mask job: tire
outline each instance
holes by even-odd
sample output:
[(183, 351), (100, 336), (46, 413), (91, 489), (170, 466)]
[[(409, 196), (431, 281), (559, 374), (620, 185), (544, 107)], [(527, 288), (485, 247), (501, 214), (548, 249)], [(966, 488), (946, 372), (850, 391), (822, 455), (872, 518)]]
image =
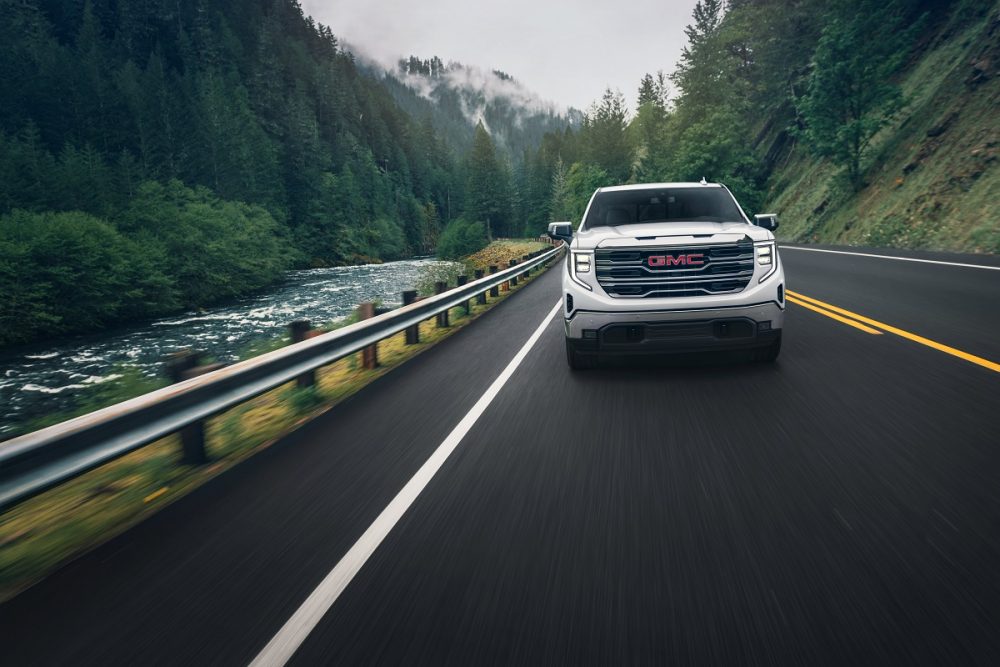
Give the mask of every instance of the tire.
[(597, 367), (598, 361), (596, 354), (584, 354), (577, 351), (569, 339), (566, 339), (566, 348), (567, 362), (570, 368), (575, 371), (591, 369)]
[(765, 347), (753, 351), (753, 360), (757, 362), (770, 363), (774, 362), (778, 358), (781, 347), (781, 333), (779, 330), (777, 338), (772, 343)]

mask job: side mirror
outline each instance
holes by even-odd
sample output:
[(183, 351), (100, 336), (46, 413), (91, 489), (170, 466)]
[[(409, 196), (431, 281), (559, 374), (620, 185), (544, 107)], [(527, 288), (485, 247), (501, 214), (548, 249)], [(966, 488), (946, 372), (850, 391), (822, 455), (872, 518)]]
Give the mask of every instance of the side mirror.
[(573, 227), (571, 222), (554, 222), (549, 224), (548, 229), (548, 236), (556, 240), (560, 240), (566, 242), (568, 245), (571, 241), (573, 236)]
[(778, 228), (779, 224), (777, 214), (773, 213), (767, 213), (763, 214), (757, 214), (754, 216), (756, 225), (769, 230), (773, 232)]

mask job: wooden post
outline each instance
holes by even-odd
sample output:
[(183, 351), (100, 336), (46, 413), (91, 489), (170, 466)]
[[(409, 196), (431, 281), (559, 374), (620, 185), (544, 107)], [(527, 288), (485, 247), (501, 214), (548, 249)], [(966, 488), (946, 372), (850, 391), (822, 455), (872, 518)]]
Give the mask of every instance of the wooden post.
[[(457, 277), (457, 286), (465, 286), (468, 282), (468, 276), (463, 274)], [(466, 316), (471, 315), (471, 300), (466, 300), (463, 304)]]
[[(374, 343), (362, 349), (362, 367), (367, 370), (371, 370), (378, 367), (377, 343)], [(375, 314), (375, 307), (373, 303), (363, 303), (358, 306), (358, 320), (363, 320), (372, 318)]]
[[(405, 343), (408, 345), (419, 344), (419, 324), (416, 324), (409, 327), (405, 330)], [(402, 293), (403, 303), (404, 306), (409, 305), (417, 301), (417, 290), (407, 290)]]
[(172, 383), (177, 383), (183, 381), (185, 372), (196, 367), (201, 354), (190, 350), (182, 350), (168, 356), (165, 366), (166, 373)]
[[(180, 430), (182, 463), (196, 465), (206, 463), (208, 459), (205, 447), (205, 420), (199, 420), (184, 427)], [(185, 350), (169, 355), (166, 365), (167, 374), (172, 383), (178, 383), (195, 376), (191, 374), (197, 367), (202, 353), (189, 350)]]
[[(437, 315), (437, 327), (442, 328), (450, 327), (449, 318), (449, 311), (445, 310)], [(435, 283), (435, 294), (441, 294), (447, 290), (447, 283), (443, 281), (439, 281)]]
[[(490, 288), (490, 297), (499, 297), (499, 286), (494, 286)], [(498, 265), (489, 265), (489, 273), (493, 274), (497, 273), (498, 269)]]
[[(307, 320), (298, 320), (292, 322), (289, 326), (291, 342), (293, 344), (302, 342), (311, 337), (312, 330), (311, 323)], [(304, 373), (296, 378), (298, 388), (307, 388), (314, 385), (316, 379), (315, 370)]]
[[(529, 254), (525, 254), (527, 255), (523, 255), (522, 260), (523, 262), (527, 262), (532, 256)], [(525, 277), (531, 276), (530, 275), (530, 268), (527, 268), (525, 272)]]
[[(509, 283), (509, 288), (516, 287), (518, 284), (518, 277), (515, 275), (510, 278)], [(509, 263), (509, 267), (515, 267), (518, 263), (516, 259), (511, 259)]]
[[(480, 306), (486, 304), (486, 291), (477, 294), (477, 302)], [(484, 277), (484, 269), (475, 269), (474, 278), (478, 280)]]

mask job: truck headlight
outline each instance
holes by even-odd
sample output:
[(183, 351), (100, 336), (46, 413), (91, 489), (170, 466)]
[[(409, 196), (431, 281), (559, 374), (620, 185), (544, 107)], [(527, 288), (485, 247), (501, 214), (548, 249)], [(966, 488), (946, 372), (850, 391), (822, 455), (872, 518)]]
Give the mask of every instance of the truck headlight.
[(569, 271), (569, 276), (572, 281), (589, 291), (593, 291), (593, 288), (581, 279), (578, 274), (590, 273), (592, 264), (592, 255), (588, 253), (573, 253), (567, 263)]
[(767, 267), (765, 274), (759, 279), (758, 284), (764, 281), (776, 272), (777, 267), (776, 248), (774, 242), (766, 242), (755, 246), (755, 252), (757, 264), (763, 267)]
[(756, 246), (756, 255), (758, 264), (764, 266), (770, 266), (773, 262), (773, 244), (767, 244), (767, 245)]

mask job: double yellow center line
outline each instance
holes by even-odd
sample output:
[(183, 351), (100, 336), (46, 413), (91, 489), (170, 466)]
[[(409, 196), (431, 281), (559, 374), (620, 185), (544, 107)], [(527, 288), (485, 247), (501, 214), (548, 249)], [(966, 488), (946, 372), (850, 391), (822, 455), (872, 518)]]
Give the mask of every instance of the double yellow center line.
[(893, 334), (959, 358), (996, 372), (1000, 373), (1000, 364), (985, 359), (892, 326), (802, 294), (789, 290), (786, 292), (788, 301), (870, 334), (880, 335), (884, 332)]

